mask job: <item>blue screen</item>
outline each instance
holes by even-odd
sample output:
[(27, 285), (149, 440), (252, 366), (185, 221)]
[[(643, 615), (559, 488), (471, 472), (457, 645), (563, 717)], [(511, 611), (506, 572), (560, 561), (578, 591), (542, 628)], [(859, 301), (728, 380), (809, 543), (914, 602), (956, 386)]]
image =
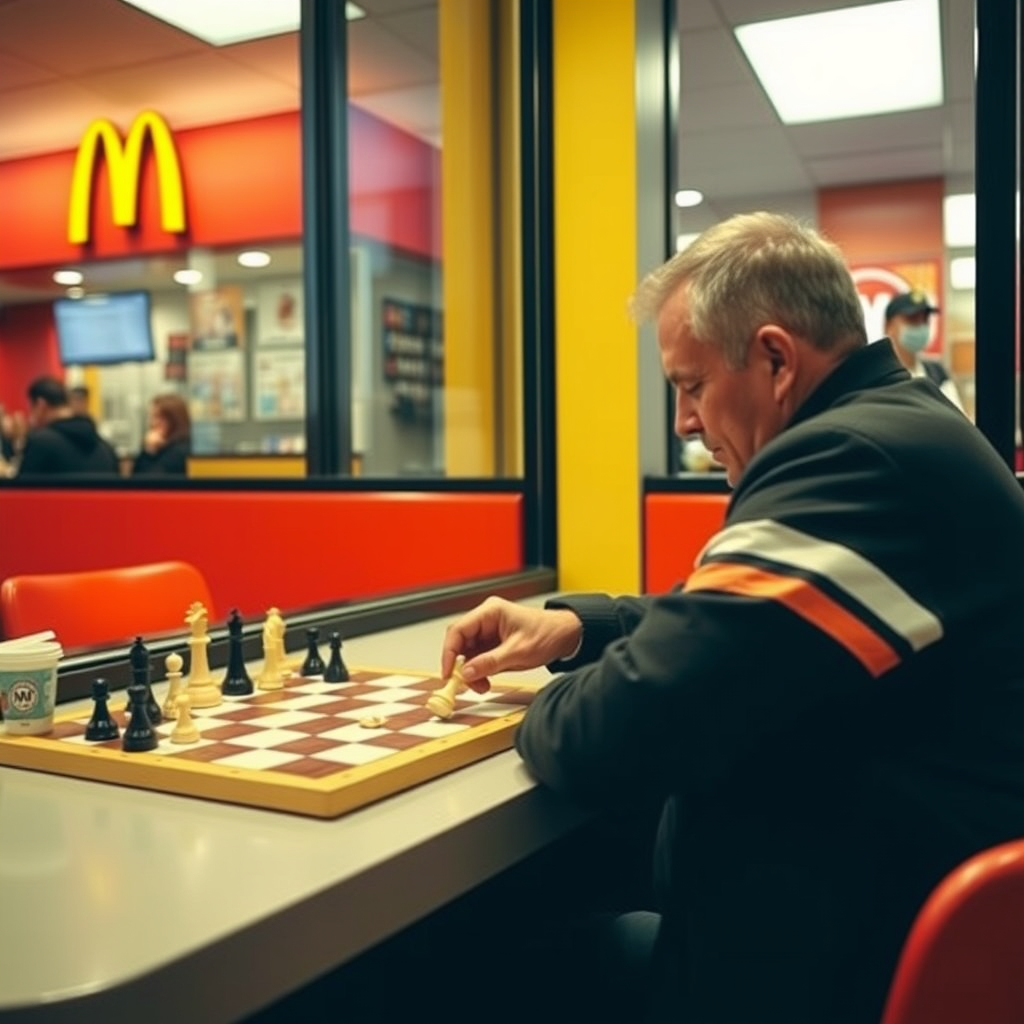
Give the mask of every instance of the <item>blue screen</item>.
[(154, 360), (149, 293), (140, 291), (89, 296), (79, 299), (58, 299), (53, 302), (60, 358), (63, 365), (92, 365)]

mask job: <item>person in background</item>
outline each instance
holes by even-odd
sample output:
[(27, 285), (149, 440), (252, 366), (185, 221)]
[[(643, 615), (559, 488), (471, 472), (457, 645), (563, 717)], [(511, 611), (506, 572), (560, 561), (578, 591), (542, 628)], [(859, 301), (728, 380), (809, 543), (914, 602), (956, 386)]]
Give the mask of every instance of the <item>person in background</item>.
[(98, 432), (90, 416), (73, 413), (64, 384), (53, 376), (43, 376), (33, 381), (26, 392), (29, 400), (28, 432), (17, 473), (18, 477), (40, 474), (88, 474), (119, 475), (119, 463), (115, 450)]
[(0, 477), (10, 477), (16, 475), (28, 429), (24, 414), (20, 411), (9, 413), (0, 405)]
[(957, 408), (964, 413), (964, 408), (957, 386), (939, 360), (920, 358), (930, 339), (930, 316), (940, 310), (931, 304), (923, 291), (916, 290), (895, 296), (886, 306), (884, 332), (890, 339), (901, 362), (914, 377), (928, 377)]
[(90, 393), (89, 388), (83, 385), (79, 385), (68, 388), (68, 394), (69, 406), (73, 414), (87, 416), (91, 417), (90, 404)]
[(142, 449), (134, 461), (132, 475), (156, 474), (169, 475), (185, 475), (187, 471), (187, 460), (190, 452), (191, 436), (190, 416), (186, 402), (177, 394), (165, 393), (154, 397), (149, 404), (148, 425)]
[[(636, 320), (655, 320), (662, 367), (676, 394), (675, 429), (680, 436), (698, 434), (725, 469), (732, 492), (723, 529), (709, 540), (683, 586), (663, 595), (564, 594), (539, 609), (492, 596), (447, 627), (440, 654), (443, 679), (463, 654), (462, 679), (482, 693), (495, 673), (545, 666), (560, 675), (538, 691), (519, 726), (515, 745), (532, 776), (562, 796), (607, 816), (657, 803), (661, 818), (652, 844), (656, 905), (615, 906), (560, 941), (548, 910), (530, 925), (536, 949), (515, 951), (516, 962), (529, 963), (533, 1015), (519, 1003), (517, 1020), (698, 1022), (702, 1024), (856, 1024), (880, 1020), (898, 956), (918, 909), (943, 876), (976, 852), (1022, 835), (1024, 809), (1024, 489), (981, 432), (926, 381), (911, 377), (887, 339), (868, 344), (858, 292), (839, 249), (792, 217), (761, 213), (736, 216), (710, 229), (642, 282), (632, 302)], [(595, 843), (571, 870), (619, 872)], [(978, 565), (979, 529), (995, 559)], [(548, 881), (551, 901), (563, 883)]]

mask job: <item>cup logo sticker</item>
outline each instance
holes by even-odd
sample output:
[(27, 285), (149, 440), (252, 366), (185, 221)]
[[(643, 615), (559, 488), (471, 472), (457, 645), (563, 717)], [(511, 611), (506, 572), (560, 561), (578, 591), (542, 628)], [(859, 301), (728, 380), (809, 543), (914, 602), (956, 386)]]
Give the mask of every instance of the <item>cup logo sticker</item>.
[(10, 688), (10, 704), (14, 711), (24, 714), (31, 712), (39, 700), (39, 692), (33, 680), (17, 680)]

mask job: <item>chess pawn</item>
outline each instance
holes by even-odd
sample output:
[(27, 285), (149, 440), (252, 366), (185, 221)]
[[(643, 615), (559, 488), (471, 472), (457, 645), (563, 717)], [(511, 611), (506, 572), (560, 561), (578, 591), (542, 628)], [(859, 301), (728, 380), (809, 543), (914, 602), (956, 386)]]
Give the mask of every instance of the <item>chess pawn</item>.
[(464, 656), (459, 655), (452, 673), (443, 687), (430, 695), (426, 702), (427, 709), (439, 717), (446, 719), (451, 718), (454, 713), (456, 705), (456, 696), (467, 688), (468, 684), (463, 679), (461, 673), (461, 667), (464, 662)]
[(349, 675), (341, 654), (342, 641), (338, 632), (331, 632), (329, 642), (331, 654), (323, 676), (325, 682), (335, 683), (349, 681)]
[(197, 742), (200, 738), (200, 733), (191, 716), (191, 702), (187, 692), (182, 692), (177, 697), (175, 702), (176, 708), (176, 724), (169, 737), (171, 742), (177, 744), (187, 744)]
[(157, 734), (150, 721), (147, 706), (147, 687), (138, 683), (134, 683), (128, 686), (130, 705), (130, 720), (122, 736), (122, 749), (127, 752), (142, 752), (155, 749), (159, 742)]
[(93, 713), (86, 727), (85, 739), (89, 741), (105, 741), (115, 739), (120, 735), (119, 727), (111, 715), (108, 706), (108, 685), (105, 679), (95, 679), (92, 683), (91, 688), (94, 705)]
[(183, 659), (178, 653), (172, 653), (164, 660), (167, 671), (168, 690), (163, 708), (164, 717), (168, 721), (174, 721), (177, 713), (176, 699), (183, 689)]
[(323, 677), (325, 670), (325, 666), (319, 652), (318, 644), (319, 630), (315, 627), (311, 627), (306, 630), (307, 638), (307, 653), (299, 673), (304, 677)]

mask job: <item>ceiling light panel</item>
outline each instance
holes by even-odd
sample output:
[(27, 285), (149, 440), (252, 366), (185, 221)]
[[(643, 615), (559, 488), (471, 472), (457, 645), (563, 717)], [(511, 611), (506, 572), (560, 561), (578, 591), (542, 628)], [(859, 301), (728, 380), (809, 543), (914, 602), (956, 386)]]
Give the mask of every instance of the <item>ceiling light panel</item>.
[[(247, 0), (243, 3), (230, 3), (213, 0), (124, 0), (133, 6), (217, 47), (298, 30), (300, 23), (300, 0)], [(366, 12), (356, 4), (346, 3), (346, 19), (353, 20), (364, 17)]]
[(937, 106), (943, 101), (943, 88), (938, 0), (894, 0), (886, 2), (738, 26), (734, 31), (740, 45), (782, 121), (787, 124), (811, 123)]

